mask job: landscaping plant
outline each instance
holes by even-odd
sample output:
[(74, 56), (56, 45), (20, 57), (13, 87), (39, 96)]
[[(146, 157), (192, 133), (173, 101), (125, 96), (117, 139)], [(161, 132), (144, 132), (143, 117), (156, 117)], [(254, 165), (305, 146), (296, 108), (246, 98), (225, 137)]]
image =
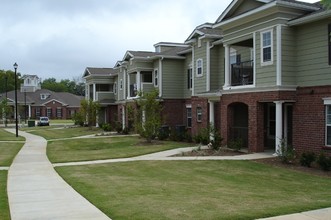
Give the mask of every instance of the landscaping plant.
[(300, 164), (303, 166), (307, 167), (311, 167), (311, 164), (316, 160), (316, 156), (314, 152), (306, 152), (302, 153), (302, 154), (300, 158)]

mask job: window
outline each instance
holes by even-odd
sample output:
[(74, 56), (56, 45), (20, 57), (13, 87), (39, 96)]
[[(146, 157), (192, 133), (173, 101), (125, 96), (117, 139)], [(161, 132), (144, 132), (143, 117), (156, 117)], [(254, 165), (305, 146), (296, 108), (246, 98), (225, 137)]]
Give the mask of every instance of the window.
[(327, 146), (331, 146), (331, 105), (327, 105), (326, 108), (326, 144)]
[(121, 78), (120, 83), (120, 90), (123, 90), (123, 80)]
[(202, 59), (198, 59), (196, 62), (196, 75), (198, 76), (202, 76), (203, 74), (203, 60)]
[[(96, 92), (108, 92), (112, 91), (113, 88), (112, 85), (108, 84), (97, 84), (96, 87)], [(92, 90), (93, 92), (93, 87)]]
[(52, 109), (51, 108), (47, 108), (47, 117), (51, 118), (52, 116)]
[(193, 108), (189, 107), (187, 109), (187, 127), (190, 128), (192, 127), (192, 109)]
[(329, 24), (328, 27), (328, 40), (329, 54), (329, 65), (331, 65), (331, 24)]
[(35, 110), (35, 114), (36, 118), (40, 117), (41, 115), (41, 111), (39, 107), (38, 106)]
[(57, 118), (62, 118), (62, 108), (57, 108), (57, 110), (56, 115), (57, 113)]
[(196, 112), (197, 110), (196, 114), (197, 112), (197, 122), (202, 122), (202, 108), (201, 107), (197, 107)]
[(272, 64), (273, 60), (273, 46), (272, 48), (273, 36), (272, 38), (273, 33), (271, 29), (270, 31), (262, 32), (261, 35), (261, 64), (266, 64), (264, 65)]
[(158, 85), (158, 70), (154, 70), (154, 86), (157, 87)]
[(190, 67), (187, 71), (187, 87), (188, 89), (192, 89), (193, 82), (192, 71), (192, 67)]
[(152, 72), (144, 72), (143, 75), (143, 83), (152, 83), (153, 81), (153, 79)]

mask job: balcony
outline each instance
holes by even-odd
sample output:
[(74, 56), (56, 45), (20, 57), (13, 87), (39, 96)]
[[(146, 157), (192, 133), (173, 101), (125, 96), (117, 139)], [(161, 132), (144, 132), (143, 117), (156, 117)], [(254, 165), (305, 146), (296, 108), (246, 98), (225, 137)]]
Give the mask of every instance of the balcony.
[(232, 64), (231, 67), (231, 86), (238, 86), (253, 85), (254, 79), (254, 74), (253, 67), (254, 61), (245, 61), (247, 62), (243, 62)]

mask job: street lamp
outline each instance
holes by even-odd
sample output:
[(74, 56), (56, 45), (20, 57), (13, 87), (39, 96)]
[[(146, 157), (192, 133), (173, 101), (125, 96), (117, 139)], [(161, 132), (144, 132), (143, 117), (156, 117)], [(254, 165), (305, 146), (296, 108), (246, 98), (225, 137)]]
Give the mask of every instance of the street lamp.
[(16, 62), (15, 62), (13, 66), (15, 70), (15, 117), (16, 133), (16, 137), (18, 137), (18, 115), (17, 100), (17, 70), (18, 66)]
[(26, 103), (26, 91), (24, 88), (24, 104), (25, 102), (24, 107), (24, 111), (25, 125), (26, 123), (26, 116), (27, 118), (26, 110), (26, 106), (27, 108)]

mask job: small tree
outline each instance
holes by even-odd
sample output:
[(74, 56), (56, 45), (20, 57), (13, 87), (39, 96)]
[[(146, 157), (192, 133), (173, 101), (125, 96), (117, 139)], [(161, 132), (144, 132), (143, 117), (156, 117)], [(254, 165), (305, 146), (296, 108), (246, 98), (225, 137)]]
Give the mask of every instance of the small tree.
[(4, 119), (5, 123), (5, 127), (7, 127), (7, 118), (10, 112), (10, 107), (8, 105), (8, 101), (5, 99), (1, 101), (0, 106), (0, 117), (2, 117)]
[(100, 108), (100, 104), (98, 102), (94, 102), (91, 100), (87, 100), (83, 99), (81, 102), (81, 108), (80, 110), (85, 119), (88, 126), (88, 127), (92, 128), (92, 126), (96, 124), (96, 122), (98, 114)]
[(162, 110), (160, 102), (158, 100), (159, 94), (157, 90), (153, 90), (152, 92), (140, 94), (140, 98), (137, 100), (137, 104), (138, 108), (137, 113), (136, 127), (139, 134), (146, 139), (149, 143), (156, 137), (159, 129), (161, 125), (161, 112)]

